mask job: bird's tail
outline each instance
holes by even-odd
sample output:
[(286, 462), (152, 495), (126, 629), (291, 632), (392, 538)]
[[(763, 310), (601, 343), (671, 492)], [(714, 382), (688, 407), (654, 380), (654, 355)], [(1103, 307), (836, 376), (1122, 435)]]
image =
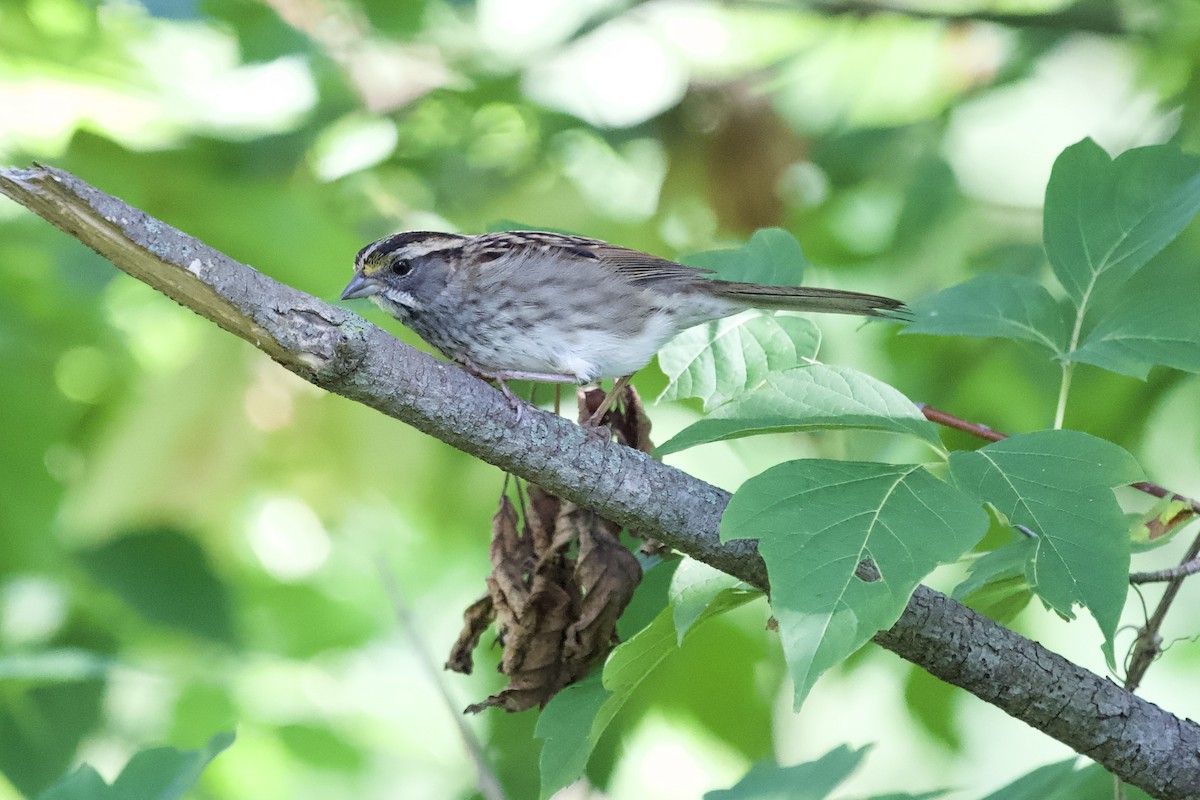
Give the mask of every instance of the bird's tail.
[(707, 292), (715, 296), (756, 308), (846, 314), (895, 319), (908, 319), (911, 313), (901, 301), (885, 297), (849, 291), (791, 286), (780, 286), (713, 280), (704, 287)]

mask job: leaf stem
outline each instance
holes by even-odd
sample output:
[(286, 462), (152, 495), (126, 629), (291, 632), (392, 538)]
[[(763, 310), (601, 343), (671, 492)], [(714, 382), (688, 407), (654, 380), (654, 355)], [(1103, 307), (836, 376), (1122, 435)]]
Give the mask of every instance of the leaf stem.
[(1063, 367), (1063, 374), (1055, 414), (1053, 426), (1054, 429), (1062, 429), (1065, 416), (1065, 412), (1067, 400), (1072, 380), (1074, 367), (1074, 362), (1067, 361)]
[[(1008, 438), (1008, 434), (995, 430), (984, 424), (971, 422), (931, 406), (918, 403), (917, 405), (927, 419), (937, 424), (967, 433), (990, 442), (996, 442)], [(1170, 529), (1194, 517), (1200, 515), (1200, 500), (1187, 497), (1155, 483), (1143, 481), (1129, 485), (1136, 490), (1160, 498), (1169, 497), (1185, 504), (1188, 507), (1169, 522)]]

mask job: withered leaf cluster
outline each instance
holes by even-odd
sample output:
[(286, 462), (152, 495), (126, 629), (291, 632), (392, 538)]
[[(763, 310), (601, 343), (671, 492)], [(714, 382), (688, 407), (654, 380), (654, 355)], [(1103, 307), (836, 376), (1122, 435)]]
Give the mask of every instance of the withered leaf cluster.
[[(616, 623), (642, 577), (639, 560), (620, 542), (620, 526), (596, 514), (530, 485), (521, 515), (505, 493), (492, 522), (490, 557), (493, 569), (487, 580), (488, 593), (464, 611), (464, 626), (445, 668), (467, 674), (473, 669), (472, 652), (493, 620), (503, 649), (500, 671), (509, 677), (508, 688), (466, 709), (473, 714), (491, 706), (515, 712), (543, 705), (561, 689), (585, 676), (617, 644)], [(620, 408), (607, 412), (604, 421), (619, 442), (649, 451), (649, 426), (637, 394), (628, 386)], [(599, 389), (579, 394), (580, 417), (585, 420), (600, 403)]]

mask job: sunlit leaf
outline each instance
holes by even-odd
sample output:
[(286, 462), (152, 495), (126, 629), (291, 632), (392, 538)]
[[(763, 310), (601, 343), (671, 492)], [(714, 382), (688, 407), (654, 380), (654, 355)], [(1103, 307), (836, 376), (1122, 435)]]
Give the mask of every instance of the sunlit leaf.
[(1143, 479), (1141, 468), (1132, 456), (1117, 445), (1080, 432), (1061, 430), (1018, 435), (971, 452), (953, 453), (949, 464), (956, 484), (981, 502), (990, 502), (1015, 525), (1023, 525), (1036, 535), (1035, 550), (1026, 571), (1032, 589), (1050, 607), (1067, 618), (1074, 618), (1073, 605), (1083, 605), (1092, 613), (1105, 637), (1105, 654), (1112, 658), (1112, 641), (1128, 589), (1127, 579), (1130, 554), (1128, 526), (1111, 488)]
[(821, 339), (819, 329), (809, 319), (784, 313), (771, 315), (740, 315), (693, 327), (677, 336), (658, 353), (658, 364), (670, 381), (659, 399), (701, 398), (707, 411), (760, 385), (768, 374), (805, 364), (816, 357)]
[[(938, 564), (953, 561), (980, 539), (987, 529), (987, 514), (968, 497), (919, 466), (811, 460), (784, 463), (748, 480), (730, 501), (721, 524), (722, 539), (756, 538), (771, 579), (771, 607), (779, 626), (785, 657), (795, 684), (795, 702), (798, 707), (821, 673), (842, 660), (898, 619), (917, 584)], [(859, 563), (870, 560), (882, 577), (869, 583), (855, 575)]]
[(848, 367), (818, 364), (768, 374), (758, 388), (718, 408), (711, 414), (685, 429), (657, 449), (660, 454), (676, 452), (695, 445), (758, 434), (808, 430), (858, 428), (909, 434), (935, 444), (941, 443), (936, 427), (924, 418), (917, 406), (892, 387), (866, 374)]

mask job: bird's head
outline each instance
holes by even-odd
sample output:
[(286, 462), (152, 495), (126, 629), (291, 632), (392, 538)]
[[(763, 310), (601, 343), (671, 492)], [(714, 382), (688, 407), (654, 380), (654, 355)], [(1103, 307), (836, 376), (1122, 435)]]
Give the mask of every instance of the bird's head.
[(454, 234), (418, 231), (397, 233), (366, 246), (356, 256), (353, 277), (341, 294), (341, 299), (369, 298), (395, 316), (406, 316), (408, 312), (421, 309), (425, 301), (444, 286), (449, 268), (459, 257), (468, 237)]

